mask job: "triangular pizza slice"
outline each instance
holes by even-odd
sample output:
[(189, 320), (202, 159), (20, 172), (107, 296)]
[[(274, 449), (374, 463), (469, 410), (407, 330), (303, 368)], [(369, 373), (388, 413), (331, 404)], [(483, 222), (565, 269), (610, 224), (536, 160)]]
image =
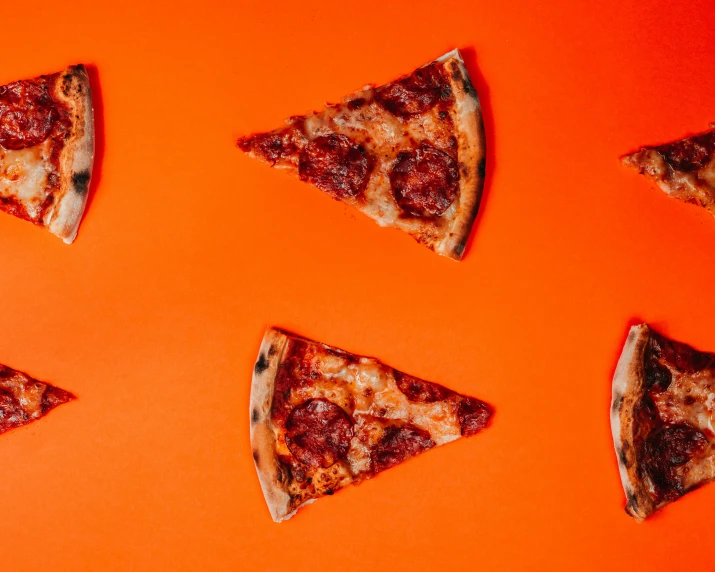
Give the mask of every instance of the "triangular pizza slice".
[(94, 157), (94, 119), (90, 87), (86, 70), (82, 64), (68, 68), (61, 72), (0, 86), (0, 210), (45, 228), (68, 243), (74, 241), (86, 205)]
[(636, 169), (656, 183), (664, 192), (683, 201), (701, 206), (707, 209), (715, 216), (715, 130), (706, 132), (677, 141), (657, 146), (644, 147), (637, 152), (621, 157), (622, 164)]
[(51, 410), (76, 398), (69, 392), (44, 382), (39, 381), (26, 374), (0, 364), (0, 434), (14, 428), (28, 424), (44, 416)]
[(399, 79), (381, 86), (367, 86), (345, 97), (340, 103), (327, 105), (323, 111), (289, 118), (284, 126), (273, 131), (243, 137), (238, 140), (238, 147), (251, 156), (290, 173), (317, 187), (332, 197), (355, 207), (381, 225), (401, 229), (434, 251), (457, 260), (461, 258), (477, 212), (485, 174), (485, 139), (479, 100), (459, 52), (455, 50)]
[(357, 355), (279, 330), (270, 328), (265, 334), (254, 369), (250, 402), (250, 430), (254, 461), (265, 498), (273, 519), (278, 522), (289, 518), (302, 506), (351, 484), (357, 484), (436, 446), (478, 433), (489, 424), (494, 410), (487, 403), (393, 369), (376, 359)]
[(685, 344), (669, 339), (642, 323), (631, 328), (616, 369), (612, 391), (611, 425), (620, 473), (627, 500), (626, 511), (639, 522), (655, 511), (715, 478), (715, 354), (700, 352)]

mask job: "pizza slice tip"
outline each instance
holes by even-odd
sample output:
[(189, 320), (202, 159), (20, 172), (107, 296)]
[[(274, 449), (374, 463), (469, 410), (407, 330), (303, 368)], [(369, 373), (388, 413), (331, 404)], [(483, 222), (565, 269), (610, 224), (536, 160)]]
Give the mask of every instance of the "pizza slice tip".
[(50, 75), (45, 75), (0, 86), (0, 210), (43, 227), (69, 244), (75, 239), (87, 202), (94, 159), (94, 114), (90, 85), (86, 68), (80, 64)]
[(439, 254), (457, 260), (461, 259), (477, 213), (485, 177), (486, 145), (479, 98), (458, 50), (454, 50), (394, 81), (380, 86), (367, 86), (347, 96), (338, 104), (328, 104), (322, 111), (289, 118), (284, 126), (269, 132), (252, 134), (238, 139), (237, 146), (250, 156), (293, 175), (362, 212), (382, 226), (400, 229)]
[(667, 194), (688, 203), (692, 203), (705, 208), (715, 215), (715, 129), (676, 141), (656, 146), (646, 146), (635, 152), (626, 155), (621, 158), (622, 165), (636, 170), (647, 177)]
[(626, 512), (639, 522), (683, 495), (715, 479), (715, 434), (712, 423), (715, 418), (715, 354), (697, 351), (688, 345), (667, 338), (644, 323), (630, 329), (614, 375), (612, 388), (611, 425), (619, 470), (626, 497)]
[(24, 373), (4, 365), (0, 365), (0, 434), (15, 428), (26, 425), (45, 416), (53, 409), (76, 398), (72, 393), (48, 383), (40, 381)]
[(357, 355), (270, 327), (264, 337), (254, 369), (250, 400), (250, 431), (253, 456), (260, 483), (272, 518), (277, 522), (290, 518), (299, 508), (352, 484), (358, 484), (423, 452), (459, 438), (475, 435), (490, 424), (493, 408), (484, 401), (457, 393), (441, 385), (423, 380), (396, 370), (373, 358)]

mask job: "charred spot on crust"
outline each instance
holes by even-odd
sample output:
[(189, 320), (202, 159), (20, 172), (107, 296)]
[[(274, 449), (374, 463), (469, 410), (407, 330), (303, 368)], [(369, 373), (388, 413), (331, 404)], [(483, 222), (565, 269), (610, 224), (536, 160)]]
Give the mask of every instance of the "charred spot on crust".
[(268, 351), (268, 356), (270, 357), (274, 356), (277, 352), (275, 345), (271, 345)]
[(331, 488), (329, 488), (325, 490), (325, 495), (326, 495), (330, 496), (334, 494), (334, 490)]
[(463, 254), (466, 247), (467, 239), (469, 237), (465, 237), (455, 246), (454, 251), (456, 256), (461, 257)]
[(622, 449), (619, 453), (618, 455), (620, 462), (624, 467), (629, 468), (631, 467), (632, 463), (630, 459), (625, 450)]
[(251, 415), (251, 421), (254, 423), (258, 422), (260, 415), (259, 417), (259, 413), (258, 409), (253, 408)]
[(72, 177), (72, 184), (74, 189), (77, 194), (83, 195), (87, 193), (91, 176), (89, 171), (85, 170), (80, 172), (74, 173)]
[(366, 99), (364, 98), (358, 98), (348, 102), (347, 105), (348, 109), (352, 110), (356, 110), (361, 108), (362, 107), (366, 104)]
[(612, 405), (612, 412), (617, 414), (620, 410), (622, 406), (624, 399), (623, 394), (619, 394), (614, 397)]
[(482, 157), (478, 163), (477, 168), (477, 172), (479, 177), (483, 179), (485, 177), (486, 173), (486, 158)]
[(255, 449), (252, 453), (254, 461), (257, 465), (259, 462), (259, 455), (257, 451)]
[(267, 369), (269, 365), (268, 361), (263, 353), (261, 353), (254, 367), (254, 371), (256, 375), (260, 375)]
[(629, 512), (628, 507), (637, 507), (638, 505), (638, 500), (636, 495), (631, 491), (626, 491), (626, 499), (627, 501), (626, 512)]

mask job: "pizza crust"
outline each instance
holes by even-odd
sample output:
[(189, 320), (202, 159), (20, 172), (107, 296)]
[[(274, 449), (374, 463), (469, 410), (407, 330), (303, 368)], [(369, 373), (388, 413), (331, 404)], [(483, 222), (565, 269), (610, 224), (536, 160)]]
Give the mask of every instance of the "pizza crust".
[(658, 508), (654, 504), (647, 483), (638, 475), (638, 466), (634, 444), (634, 408), (641, 400), (644, 393), (644, 352), (650, 336), (650, 330), (646, 323), (631, 327), (615, 371), (612, 387), (611, 425), (615, 449), (622, 483), (627, 498), (626, 511), (640, 523)]
[(276, 523), (289, 518), (297, 511), (290, 511), (290, 497), (287, 490), (287, 481), (275, 454), (276, 434), (271, 419), (271, 411), (275, 378), (288, 344), (288, 337), (281, 332), (272, 328), (268, 328), (262, 341), (253, 374), (250, 399), (250, 437), (253, 456), (260, 484), (272, 518)]
[(46, 216), (44, 222), (49, 231), (61, 238), (68, 244), (74, 242), (87, 202), (92, 172), (95, 148), (94, 112), (92, 103), (91, 90), (86, 68), (80, 64), (69, 68), (62, 73), (62, 78), (58, 82), (54, 96), (68, 106), (73, 117), (73, 131), (60, 155), (60, 189), (54, 206)]
[(453, 220), (445, 232), (445, 236), (436, 243), (434, 248), (437, 253), (456, 260), (461, 259), (478, 210), (484, 183), (486, 166), (486, 141), (480, 103), (477, 92), (473, 86), (459, 51), (454, 49), (436, 60), (446, 62), (445, 67), (455, 99), (455, 111), (453, 119), (455, 124), (458, 142), (458, 154), (460, 166), (460, 181), (459, 208)]

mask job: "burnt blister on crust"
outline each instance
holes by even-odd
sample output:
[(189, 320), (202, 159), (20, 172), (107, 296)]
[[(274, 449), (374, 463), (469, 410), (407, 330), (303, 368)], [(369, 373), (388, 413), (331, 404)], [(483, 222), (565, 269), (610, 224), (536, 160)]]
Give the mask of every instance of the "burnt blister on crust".
[(257, 376), (261, 374), (269, 367), (269, 363), (264, 353), (260, 353), (259, 357), (254, 367), (254, 372)]
[(88, 170), (74, 173), (72, 177), (72, 184), (74, 189), (77, 194), (83, 195), (88, 192), (91, 176)]
[(622, 394), (619, 394), (614, 397), (612, 405), (612, 412), (617, 414), (620, 410), (624, 399)]
[(258, 409), (254, 408), (251, 413), (251, 420), (253, 423), (257, 423), (259, 421), (260, 417), (260, 415)]

